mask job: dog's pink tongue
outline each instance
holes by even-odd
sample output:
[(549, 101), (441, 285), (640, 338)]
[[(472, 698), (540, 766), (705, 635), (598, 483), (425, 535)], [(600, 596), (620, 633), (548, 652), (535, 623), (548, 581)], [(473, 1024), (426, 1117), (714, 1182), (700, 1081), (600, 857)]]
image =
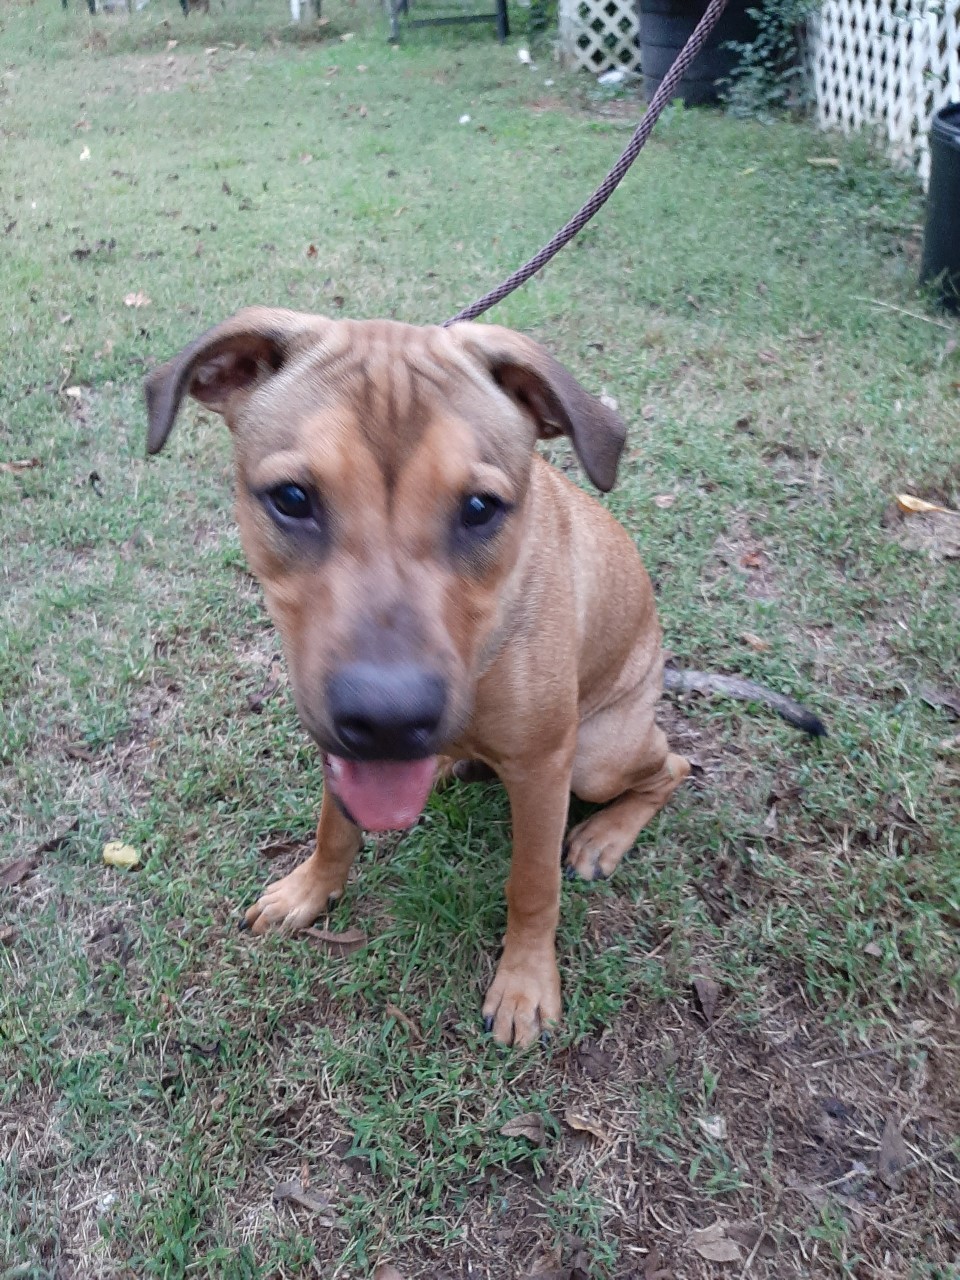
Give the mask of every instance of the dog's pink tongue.
[(436, 757), (407, 762), (385, 761), (358, 762), (329, 756), (329, 777), (334, 789), (352, 818), (364, 829), (373, 832), (404, 829), (412, 826), (422, 812), (433, 784), (436, 768)]

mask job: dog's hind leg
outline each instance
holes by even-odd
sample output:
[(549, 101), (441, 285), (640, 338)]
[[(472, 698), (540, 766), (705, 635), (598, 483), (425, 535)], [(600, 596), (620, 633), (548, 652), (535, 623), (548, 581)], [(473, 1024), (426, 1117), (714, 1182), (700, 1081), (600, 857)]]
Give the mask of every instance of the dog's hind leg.
[(580, 799), (607, 805), (575, 828), (569, 834), (565, 843), (567, 872), (589, 880), (610, 877), (641, 831), (669, 799), (691, 770), (688, 760), (670, 752), (665, 734), (654, 722), (650, 694), (645, 690), (640, 698), (619, 703), (580, 724), (573, 778), (573, 791)]

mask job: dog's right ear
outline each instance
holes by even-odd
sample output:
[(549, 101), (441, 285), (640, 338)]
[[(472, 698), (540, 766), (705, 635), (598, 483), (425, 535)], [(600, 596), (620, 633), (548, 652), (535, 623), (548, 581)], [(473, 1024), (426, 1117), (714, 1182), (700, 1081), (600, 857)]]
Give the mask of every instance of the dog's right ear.
[(245, 309), (203, 334), (171, 360), (154, 370), (146, 380), (145, 390), (148, 412), (147, 453), (156, 454), (163, 448), (185, 395), (191, 395), (212, 410), (230, 419), (230, 410), (238, 395), (246, 393), (277, 373), (287, 361), (301, 338), (318, 328), (318, 318), (280, 309), (251, 307)]

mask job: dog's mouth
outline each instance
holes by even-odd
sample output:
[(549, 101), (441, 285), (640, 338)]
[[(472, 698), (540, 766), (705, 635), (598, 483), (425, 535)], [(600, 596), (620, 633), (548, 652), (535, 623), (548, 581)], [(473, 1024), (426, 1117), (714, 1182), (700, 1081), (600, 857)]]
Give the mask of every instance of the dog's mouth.
[(350, 819), (363, 829), (373, 832), (407, 829), (414, 824), (424, 808), (435, 778), (437, 763), (435, 756), (409, 761), (361, 761), (325, 754), (326, 780)]

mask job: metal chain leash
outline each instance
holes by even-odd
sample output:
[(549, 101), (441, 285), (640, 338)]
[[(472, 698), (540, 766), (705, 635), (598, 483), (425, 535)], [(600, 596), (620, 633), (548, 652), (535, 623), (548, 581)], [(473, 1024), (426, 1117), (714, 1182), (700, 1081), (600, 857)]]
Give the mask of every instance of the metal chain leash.
[(648, 139), (658, 119), (688, 68), (699, 53), (724, 10), (728, 0), (710, 0), (704, 14), (657, 89), (628, 145), (601, 184), (580, 209), (537, 254), (496, 287), (443, 323), (443, 328), (460, 321), (473, 320), (501, 301), (545, 266), (593, 217), (606, 202), (624, 177)]

